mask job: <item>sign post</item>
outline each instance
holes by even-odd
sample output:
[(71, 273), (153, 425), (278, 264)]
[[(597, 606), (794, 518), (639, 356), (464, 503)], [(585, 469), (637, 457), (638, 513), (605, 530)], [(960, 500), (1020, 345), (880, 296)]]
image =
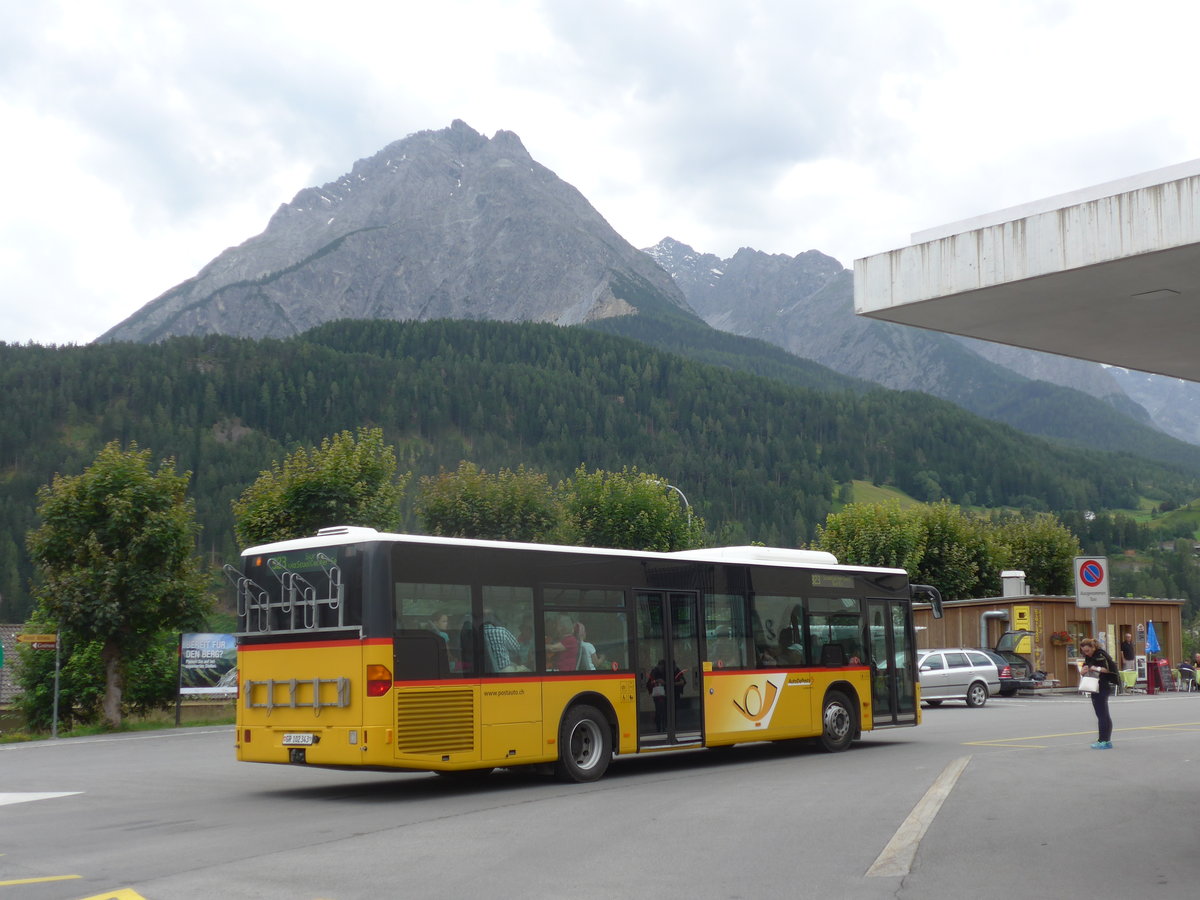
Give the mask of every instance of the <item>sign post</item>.
[(1094, 638), (1097, 633), (1097, 621), (1096, 608), (1109, 608), (1110, 601), (1107, 557), (1075, 557), (1074, 562), (1076, 602), (1078, 608), (1091, 609), (1091, 634)]
[[(57, 634), (18, 634), (15, 639), (20, 643), (26, 643), (34, 645), (32, 649), (53, 649), (53, 645), (57, 643)], [(52, 645), (50, 646), (38, 646), (44, 644)]]
[(52, 728), (52, 739), (57, 739), (59, 692), (59, 686), (61, 662), (61, 649), (57, 634), (18, 634), (16, 639), (20, 643), (30, 644), (33, 650), (55, 650), (55, 663), (53, 697)]

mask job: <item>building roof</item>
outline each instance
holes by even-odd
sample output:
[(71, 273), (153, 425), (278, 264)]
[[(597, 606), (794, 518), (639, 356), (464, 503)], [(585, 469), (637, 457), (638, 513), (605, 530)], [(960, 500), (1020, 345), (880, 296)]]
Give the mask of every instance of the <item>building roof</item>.
[(860, 315), (1200, 382), (1200, 354), (1195, 352), (1195, 335), (1200, 332), (1200, 159), (914, 234), (911, 245), (855, 261), (855, 309)]

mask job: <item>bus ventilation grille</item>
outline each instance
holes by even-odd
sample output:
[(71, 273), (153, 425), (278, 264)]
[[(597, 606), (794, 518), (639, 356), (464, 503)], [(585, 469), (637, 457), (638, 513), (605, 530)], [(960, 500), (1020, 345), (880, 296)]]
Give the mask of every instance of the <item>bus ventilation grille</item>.
[(442, 754), (474, 750), (475, 693), (471, 690), (442, 689), (428, 692), (400, 692), (397, 696), (397, 750), (408, 753), (427, 754)]

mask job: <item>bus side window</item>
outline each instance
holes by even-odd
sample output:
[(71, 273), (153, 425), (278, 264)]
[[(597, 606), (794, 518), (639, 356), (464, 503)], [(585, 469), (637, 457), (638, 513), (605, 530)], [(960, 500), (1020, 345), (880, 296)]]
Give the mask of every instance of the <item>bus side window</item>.
[(770, 668), (782, 666), (803, 664), (805, 638), (798, 631), (801, 613), (796, 613), (798, 609), (802, 610), (800, 598), (793, 596), (756, 594), (753, 598), (753, 611), (755, 648), (758, 668)]
[(746, 666), (745, 599), (741, 594), (707, 594), (704, 599), (706, 647), (705, 657), (714, 669), (737, 668)]
[[(459, 624), (470, 619), (471, 588), (466, 584), (397, 582), (394, 586), (394, 612), (397, 671), (419, 671), (427, 673), (410, 677), (431, 678), (460, 677), (464, 671), (458, 637)], [(434, 638), (442, 644), (434, 654), (434, 643), (425, 643)], [(414, 660), (409, 661), (404, 654), (414, 654)]]

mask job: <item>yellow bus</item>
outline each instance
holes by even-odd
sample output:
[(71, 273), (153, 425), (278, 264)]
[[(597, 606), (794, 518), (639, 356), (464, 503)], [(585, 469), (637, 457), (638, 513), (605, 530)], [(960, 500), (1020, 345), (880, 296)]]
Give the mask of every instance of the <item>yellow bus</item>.
[(309, 537), (246, 549), (240, 570), (226, 567), (239, 596), (237, 759), (302, 766), (477, 773), (510, 766), (551, 766), (562, 780), (585, 782), (599, 779), (615, 756), (812, 737), (830, 752), (844, 750), (865, 730), (918, 724), (920, 718), (912, 603), (926, 592), (941, 611), (934, 589), (910, 584), (903, 570), (840, 565), (828, 553), (761, 547), (735, 547), (659, 553), (380, 533), (368, 528), (338, 526)]

